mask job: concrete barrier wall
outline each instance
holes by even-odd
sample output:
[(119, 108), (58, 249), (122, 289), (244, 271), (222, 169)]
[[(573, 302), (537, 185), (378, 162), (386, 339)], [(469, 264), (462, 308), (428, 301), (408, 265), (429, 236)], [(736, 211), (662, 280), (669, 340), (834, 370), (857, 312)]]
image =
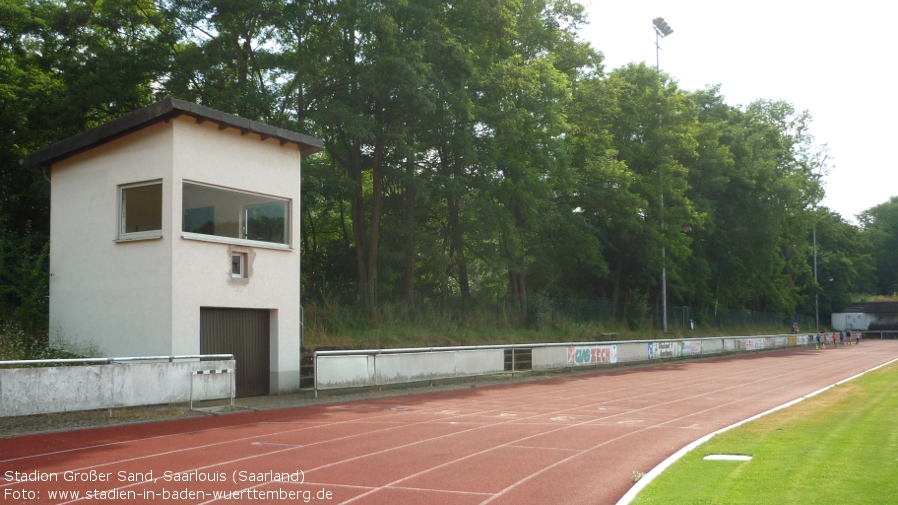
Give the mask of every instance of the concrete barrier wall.
[(537, 347), (532, 350), (532, 370), (545, 370), (558, 369), (567, 367), (567, 347)]
[(648, 349), (650, 344), (644, 343), (622, 343), (618, 345), (618, 350), (617, 354), (619, 363), (623, 363), (648, 360), (649, 356), (649, 352)]
[(425, 351), (394, 354), (318, 356), (316, 368), (317, 388), (321, 390), (396, 384), (498, 373), (504, 371), (504, 349), (475, 349), (471, 350)]
[(200, 400), (231, 397), (232, 388), (232, 374), (209, 374), (193, 376), (190, 372), (198, 370), (233, 369), (236, 365), (234, 360), (161, 363), (135, 363), (102, 365), (0, 369), (0, 417), (4, 417), (158, 404), (189, 402), (192, 379), (194, 400)]
[(324, 356), (318, 357), (316, 372), (319, 384), (327, 384), (329, 388), (342, 388), (374, 386), (375, 356)]
[(375, 376), (376, 384), (382, 385), (406, 383), (418, 380), (424, 381), (452, 377), (455, 369), (456, 357), (456, 351), (447, 351), (445, 352), (431, 352), (379, 355), (375, 356), (376, 365)]
[[(485, 375), (504, 371), (504, 349), (455, 350), (438, 348), (419, 352), (364, 351), (360, 354), (321, 355), (317, 357), (317, 390), (397, 384), (466, 376)], [(774, 335), (776, 336), (699, 338), (695, 339), (551, 344), (536, 344), (531, 349), (531, 368), (537, 371), (584, 367), (610, 366), (625, 363), (648, 362), (666, 359), (713, 355), (738, 352), (748, 352), (813, 344), (813, 338), (806, 335)], [(516, 349), (528, 348), (520, 345)]]
[(704, 340), (702, 348), (702, 354), (707, 355), (720, 354), (724, 352), (724, 339), (711, 339), (709, 340)]
[(488, 350), (478, 350), (458, 351), (457, 355), (456, 374), (460, 376), (469, 376), (496, 373), (504, 371), (504, 349), (490, 349)]

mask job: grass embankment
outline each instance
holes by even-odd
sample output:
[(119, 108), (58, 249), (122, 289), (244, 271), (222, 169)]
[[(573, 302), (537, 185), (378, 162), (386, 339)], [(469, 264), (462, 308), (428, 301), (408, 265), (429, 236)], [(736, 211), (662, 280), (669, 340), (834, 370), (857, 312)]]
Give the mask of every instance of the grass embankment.
[(777, 327), (744, 327), (728, 329), (719, 328), (704, 330), (674, 330), (664, 333), (660, 331), (604, 328), (587, 325), (573, 325), (546, 329), (478, 327), (465, 326), (451, 327), (402, 324), (347, 329), (339, 332), (323, 332), (306, 330), (304, 343), (305, 347), (334, 346), (352, 348), (392, 348), (535, 343), (657, 339), (673, 339), (733, 335), (751, 335), (788, 333), (787, 328)]
[(656, 339), (666, 338), (671, 339), (733, 335), (753, 335), (787, 333), (789, 329), (778, 325), (760, 325), (725, 328), (698, 328), (694, 330), (675, 328), (666, 333), (659, 330), (647, 329), (632, 330), (618, 325), (561, 321), (537, 327), (516, 327), (512, 325), (452, 321), (410, 322), (394, 321), (358, 322), (354, 324), (326, 325), (310, 323), (307, 319), (303, 346), (308, 347), (332, 346), (350, 348), (387, 348), (536, 343)]
[[(685, 456), (645, 488), (634, 501), (634, 505), (675, 504), (727, 504), (879, 504), (898, 502), (898, 431), (895, 424), (898, 419), (898, 364), (892, 364), (785, 409), (719, 435)], [(705, 461), (703, 457), (710, 454), (736, 454), (753, 456), (749, 462)]]
[[(632, 330), (618, 311), (618, 318), (608, 314), (601, 316), (605, 320), (592, 320), (587, 316), (577, 320), (565, 315), (572, 307), (560, 311), (551, 303), (545, 302), (540, 310), (530, 311), (525, 318), (511, 310), (488, 304), (461, 310), (457, 307), (442, 308), (422, 305), (409, 313), (401, 304), (380, 304), (375, 314), (367, 316), (357, 307), (337, 304), (307, 304), (305, 312), (304, 347), (331, 346), (349, 348), (386, 348), (535, 343), (540, 342), (573, 342), (702, 337), (728, 335), (751, 335), (784, 333), (790, 331), (787, 326), (748, 320), (743, 324), (719, 324), (714, 327), (698, 325), (692, 330), (677, 326), (674, 316), (669, 316), (670, 331), (666, 333), (652, 327), (652, 322), (647, 319)], [(612, 312), (607, 307), (590, 313)]]

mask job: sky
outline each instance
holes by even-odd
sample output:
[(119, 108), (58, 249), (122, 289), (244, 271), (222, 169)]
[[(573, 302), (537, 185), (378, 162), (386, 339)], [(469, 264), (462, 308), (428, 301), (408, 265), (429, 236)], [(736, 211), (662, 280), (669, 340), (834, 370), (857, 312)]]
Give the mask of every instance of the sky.
[(623, 1), (579, 0), (587, 9), (589, 24), (581, 30), (581, 37), (604, 54), (606, 72), (633, 62), (656, 63), (655, 36), (651, 20), (661, 16), (675, 32), (661, 40), (660, 65), (685, 90), (698, 90), (718, 83), (728, 105), (745, 105), (759, 99), (785, 100), (798, 111), (807, 110), (813, 118), (810, 130), (817, 144), (827, 144), (829, 151), (823, 178), (827, 195), (821, 203), (854, 223), (856, 214), (898, 195), (898, 164), (895, 160), (895, 133), (898, 116), (898, 33), (895, 22), (898, 3), (866, 0), (832, 3), (797, 0), (758, 0), (738, 3), (692, 0), (637, 0)]

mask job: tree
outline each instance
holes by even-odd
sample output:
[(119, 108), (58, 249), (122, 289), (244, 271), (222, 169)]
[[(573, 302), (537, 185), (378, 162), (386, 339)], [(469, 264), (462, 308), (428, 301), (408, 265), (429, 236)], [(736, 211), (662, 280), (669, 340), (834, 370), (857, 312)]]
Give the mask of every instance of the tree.
[[(838, 214), (826, 208), (818, 209), (816, 227), (817, 243), (818, 283), (813, 291), (808, 293), (807, 300), (813, 300), (812, 293), (817, 295), (821, 319), (828, 319), (833, 312), (840, 312), (852, 302), (852, 292), (862, 292), (873, 276), (874, 265), (870, 254), (869, 247), (860, 233), (859, 227), (846, 221)], [(810, 312), (815, 309), (810, 302), (803, 307), (804, 312)]]
[(683, 286), (681, 270), (690, 255), (690, 238), (684, 231), (694, 225), (698, 217), (686, 195), (688, 170), (686, 163), (696, 155), (694, 133), (696, 121), (690, 97), (664, 75), (642, 63), (629, 65), (612, 72), (607, 80), (617, 96), (617, 105), (613, 116), (609, 117), (607, 128), (620, 161), (625, 163), (633, 177), (628, 186), (634, 197), (629, 200), (637, 206), (629, 208), (629, 217), (612, 224), (612, 232), (608, 234), (613, 281), (612, 300), (616, 303), (621, 297), (626, 301), (632, 293), (652, 294), (655, 306), (660, 305), (661, 289), (662, 245), (666, 250), (666, 264), (671, 286)]
[(20, 0), (1, 0), (0, 5), (0, 106), (0, 238), (2, 248), (4, 305), (1, 316), (15, 321), (37, 334), (45, 331), (46, 309), (46, 289), (49, 273), (47, 262), (47, 242), (49, 238), (49, 174), (21, 167), (20, 161), (24, 155), (136, 109), (152, 101), (152, 85), (166, 67), (170, 38), (163, 18), (150, 2), (68, 0), (61, 2), (28, 2)]
[(873, 207), (863, 212), (858, 216), (863, 230), (863, 234), (872, 247), (872, 258), (875, 265), (876, 289), (878, 294), (885, 295), (891, 295), (898, 292), (898, 241), (898, 197), (892, 197), (888, 201)]

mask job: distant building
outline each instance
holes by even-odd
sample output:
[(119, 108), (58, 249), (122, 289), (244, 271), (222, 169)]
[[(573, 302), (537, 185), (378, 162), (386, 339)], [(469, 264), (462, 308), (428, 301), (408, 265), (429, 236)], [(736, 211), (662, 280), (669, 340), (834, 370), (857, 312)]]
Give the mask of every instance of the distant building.
[(846, 308), (844, 313), (832, 313), (832, 325), (835, 330), (859, 330), (863, 331), (876, 330), (898, 330), (898, 302), (862, 302), (853, 304)]
[(50, 322), (51, 340), (97, 345), (106, 356), (140, 356), (233, 353), (237, 361), (237, 393), (244, 396), (297, 390), (300, 377), (300, 159), (323, 149), (321, 140), (173, 98), (166, 99), (26, 156), (24, 165), (42, 167), (51, 179)]

